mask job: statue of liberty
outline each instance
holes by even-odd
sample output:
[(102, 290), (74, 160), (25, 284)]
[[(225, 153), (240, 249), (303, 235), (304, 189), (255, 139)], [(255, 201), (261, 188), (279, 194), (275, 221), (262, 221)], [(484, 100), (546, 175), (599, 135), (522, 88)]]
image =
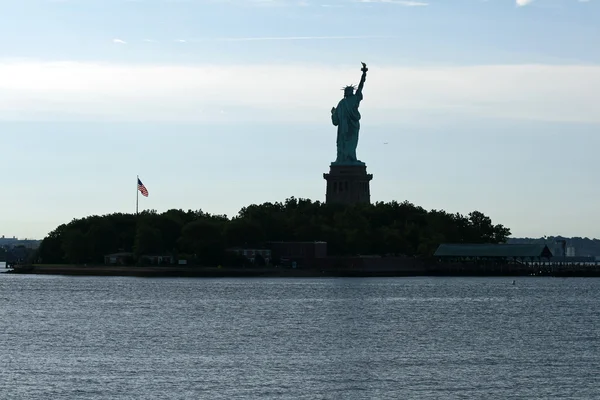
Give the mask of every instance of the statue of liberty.
[(366, 74), (368, 70), (366, 64), (362, 62), (362, 76), (355, 94), (355, 86), (351, 85), (344, 88), (344, 97), (338, 104), (338, 106), (331, 109), (331, 116), (333, 125), (337, 127), (337, 156), (336, 161), (331, 164), (344, 165), (366, 165), (357, 159), (356, 152), (358, 141), (361, 115), (358, 109), (363, 96), (362, 91), (366, 78)]

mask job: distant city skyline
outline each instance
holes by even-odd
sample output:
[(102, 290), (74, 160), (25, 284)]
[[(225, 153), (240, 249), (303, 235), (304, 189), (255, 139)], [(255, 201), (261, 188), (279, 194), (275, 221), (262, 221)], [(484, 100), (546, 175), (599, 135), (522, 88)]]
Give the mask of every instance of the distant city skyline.
[(600, 237), (600, 215), (595, 204), (600, 192), (596, 154), (600, 144), (600, 32), (597, 27), (600, 2), (569, 0), (422, 1), (378, 0), (291, 1), (43, 0), (0, 1), (0, 48), (0, 156), (4, 173), (0, 185), (0, 230), (10, 235), (40, 239), (61, 224), (76, 218), (115, 212), (134, 213), (137, 174), (151, 194), (140, 200), (140, 209), (190, 209), (233, 216), (244, 206), (255, 203), (282, 201), (291, 196), (325, 201), (324, 173), (335, 158), (335, 130), (328, 115), (341, 96), (341, 87), (359, 82), (361, 60), (370, 66), (361, 109), (363, 116), (357, 154), (375, 176), (371, 184), (372, 201), (409, 201), (425, 208), (464, 213), (478, 210), (511, 229), (514, 237), (569, 236)]

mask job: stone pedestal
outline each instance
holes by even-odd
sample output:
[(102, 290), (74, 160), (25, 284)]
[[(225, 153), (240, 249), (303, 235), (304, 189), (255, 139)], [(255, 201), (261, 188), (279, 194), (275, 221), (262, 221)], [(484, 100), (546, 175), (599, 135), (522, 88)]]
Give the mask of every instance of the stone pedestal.
[(367, 174), (366, 169), (366, 165), (341, 165), (331, 164), (329, 173), (322, 174), (327, 183), (326, 196), (326, 203), (356, 204), (357, 203), (370, 203), (370, 182), (373, 178), (373, 174)]

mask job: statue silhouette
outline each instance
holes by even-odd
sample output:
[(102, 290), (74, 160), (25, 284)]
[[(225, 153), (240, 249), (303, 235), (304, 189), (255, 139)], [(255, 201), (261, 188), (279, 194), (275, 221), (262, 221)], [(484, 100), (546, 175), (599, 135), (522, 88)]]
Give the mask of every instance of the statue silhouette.
[(365, 63), (362, 63), (362, 74), (360, 82), (355, 94), (355, 87), (351, 85), (344, 88), (344, 98), (339, 102), (337, 106), (331, 109), (331, 116), (333, 125), (337, 127), (337, 156), (336, 161), (332, 164), (347, 165), (365, 165), (361, 161), (357, 159), (356, 152), (358, 142), (361, 116), (358, 109), (363, 96), (362, 92), (366, 78), (366, 74), (368, 69)]

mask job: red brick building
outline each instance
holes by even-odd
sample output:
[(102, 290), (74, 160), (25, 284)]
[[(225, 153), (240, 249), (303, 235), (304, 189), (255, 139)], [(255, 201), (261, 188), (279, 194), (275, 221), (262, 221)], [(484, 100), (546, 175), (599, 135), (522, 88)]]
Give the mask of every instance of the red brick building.
[(300, 268), (308, 268), (316, 266), (316, 260), (327, 258), (327, 242), (314, 241), (312, 242), (271, 242), (267, 243), (267, 247), (271, 250), (273, 259), (274, 260), (285, 266), (296, 266)]

